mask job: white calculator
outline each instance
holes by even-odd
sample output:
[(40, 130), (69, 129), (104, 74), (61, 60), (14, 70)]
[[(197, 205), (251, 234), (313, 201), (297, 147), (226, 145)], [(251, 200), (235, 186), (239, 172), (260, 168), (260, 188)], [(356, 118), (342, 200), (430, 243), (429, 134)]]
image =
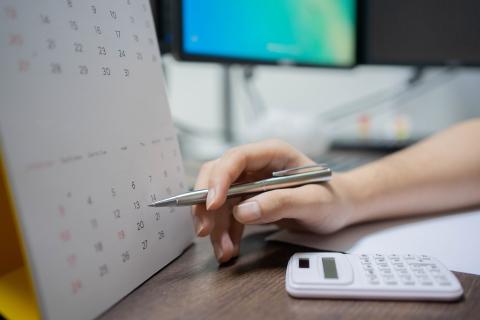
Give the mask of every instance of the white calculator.
[(427, 255), (399, 254), (357, 254), (323, 253), (313, 252), (315, 253), (297, 253), (292, 256), (288, 264), (286, 274), (286, 290), (291, 296), (306, 298), (364, 299), (400, 300), (456, 300), (462, 297), (463, 290), (457, 278), (436, 259)]

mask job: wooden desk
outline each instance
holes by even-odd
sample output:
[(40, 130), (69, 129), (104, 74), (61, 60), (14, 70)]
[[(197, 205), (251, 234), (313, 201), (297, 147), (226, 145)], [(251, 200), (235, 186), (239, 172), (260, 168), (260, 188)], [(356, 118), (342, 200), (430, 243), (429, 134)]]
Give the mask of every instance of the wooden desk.
[(255, 227), (249, 229), (243, 241), (241, 255), (236, 261), (220, 268), (214, 258), (209, 239), (200, 239), (175, 261), (158, 273), (104, 314), (101, 319), (282, 319), (406, 319), (480, 319), (480, 276), (460, 273), (455, 273), (464, 287), (465, 295), (463, 300), (454, 303), (422, 302), (397, 302), (334, 300), (302, 300), (289, 297), (284, 288), (285, 269), (290, 256), (295, 252), (309, 250), (302, 247), (277, 243), (267, 243), (262, 239), (271, 232), (267, 228)]

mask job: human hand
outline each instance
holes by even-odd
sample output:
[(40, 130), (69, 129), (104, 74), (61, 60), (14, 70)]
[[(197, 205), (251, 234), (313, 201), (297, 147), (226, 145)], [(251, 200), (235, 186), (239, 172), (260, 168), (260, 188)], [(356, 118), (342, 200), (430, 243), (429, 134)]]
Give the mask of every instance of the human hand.
[(278, 189), (266, 192), (250, 197), (226, 199), (227, 189), (234, 183), (242, 183), (270, 177), (272, 172), (288, 168), (313, 164), (312, 160), (286, 143), (278, 140), (270, 140), (262, 142), (244, 145), (229, 150), (219, 159), (206, 163), (199, 172), (195, 189), (209, 189), (206, 205), (196, 205), (193, 209), (197, 236), (210, 236), (216, 257), (219, 262), (225, 262), (238, 255), (240, 247), (240, 242), (245, 224), (265, 224), (274, 223), (284, 228), (300, 231), (307, 231), (319, 233), (331, 233), (348, 225), (349, 217), (352, 210), (352, 205), (349, 200), (346, 178), (340, 174), (335, 174), (330, 183), (304, 185), (296, 188)]

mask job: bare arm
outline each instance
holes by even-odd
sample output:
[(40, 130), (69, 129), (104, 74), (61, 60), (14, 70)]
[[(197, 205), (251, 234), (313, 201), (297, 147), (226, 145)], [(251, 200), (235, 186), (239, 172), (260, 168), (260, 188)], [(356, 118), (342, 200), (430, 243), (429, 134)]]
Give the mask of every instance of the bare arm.
[(471, 206), (480, 204), (480, 118), (453, 127), (413, 146), (371, 164), (359, 168), (345, 174), (345, 178), (349, 180), (349, 187), (351, 196), (356, 209), (352, 214), (349, 224), (353, 223), (384, 218), (437, 212)]
[(353, 224), (373, 220), (438, 212), (476, 205), (480, 205), (480, 118), (453, 127), (409, 148), (372, 163), (348, 172), (335, 174), (329, 184), (313, 184), (294, 188), (269, 191), (247, 199), (226, 200), (226, 193), (230, 185), (236, 181), (247, 181), (269, 176), (272, 171), (314, 163), (309, 158), (282, 141), (272, 140), (236, 147), (217, 160), (207, 163), (200, 172), (196, 188), (209, 188), (207, 204), (193, 207), (198, 236), (210, 236), (217, 259), (222, 263), (238, 255), (244, 224), (256, 224), (275, 223), (284, 228), (321, 233), (330, 233)]

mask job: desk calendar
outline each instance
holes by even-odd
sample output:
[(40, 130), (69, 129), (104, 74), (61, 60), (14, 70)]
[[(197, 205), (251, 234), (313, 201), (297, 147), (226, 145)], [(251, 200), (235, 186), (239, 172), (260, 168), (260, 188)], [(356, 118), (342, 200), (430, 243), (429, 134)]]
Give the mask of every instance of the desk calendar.
[(1, 174), (0, 195), (2, 214), (0, 225), (2, 256), (0, 271), (0, 312), (8, 317), (37, 316), (49, 319), (93, 319), (122, 298), (181, 253), (192, 241), (193, 230), (189, 209), (181, 208), (154, 209), (146, 206), (157, 199), (185, 191), (182, 162), (166, 98), (158, 46), (148, 0), (0, 0), (0, 102)]

